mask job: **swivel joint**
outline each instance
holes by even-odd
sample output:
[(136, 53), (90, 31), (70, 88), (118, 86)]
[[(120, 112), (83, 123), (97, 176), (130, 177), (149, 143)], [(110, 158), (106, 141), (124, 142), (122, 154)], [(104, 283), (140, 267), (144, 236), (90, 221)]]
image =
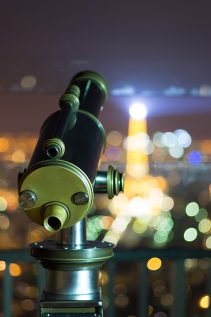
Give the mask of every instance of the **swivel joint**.
[(123, 191), (124, 187), (124, 175), (117, 170), (119, 169), (114, 169), (111, 165), (110, 167), (109, 165), (107, 173), (106, 171), (98, 171), (95, 179), (94, 190), (95, 193), (107, 193), (109, 199), (112, 199), (114, 196), (119, 194), (119, 192)]

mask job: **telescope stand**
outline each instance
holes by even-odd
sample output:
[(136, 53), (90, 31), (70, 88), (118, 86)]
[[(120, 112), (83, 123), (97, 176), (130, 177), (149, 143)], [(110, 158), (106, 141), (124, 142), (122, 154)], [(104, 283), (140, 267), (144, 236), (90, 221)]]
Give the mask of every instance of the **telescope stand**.
[(57, 240), (52, 240), (33, 243), (31, 246), (31, 253), (36, 259), (40, 261), (45, 270), (46, 276), (46, 282), (40, 303), (40, 309), (41, 317), (103, 317), (103, 310), (100, 285), (99, 280), (99, 269), (107, 259), (113, 256), (113, 245), (109, 243), (97, 241), (87, 241), (85, 232), (86, 228), (85, 221), (83, 220), (69, 228), (63, 229), (57, 233)]

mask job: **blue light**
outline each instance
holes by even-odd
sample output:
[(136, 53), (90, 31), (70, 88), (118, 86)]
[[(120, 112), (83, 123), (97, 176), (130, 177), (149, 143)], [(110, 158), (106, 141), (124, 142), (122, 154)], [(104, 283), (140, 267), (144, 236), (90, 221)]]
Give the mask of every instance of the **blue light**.
[(188, 159), (189, 164), (192, 165), (199, 165), (202, 161), (202, 156), (200, 152), (198, 151), (193, 151), (189, 153), (187, 157)]

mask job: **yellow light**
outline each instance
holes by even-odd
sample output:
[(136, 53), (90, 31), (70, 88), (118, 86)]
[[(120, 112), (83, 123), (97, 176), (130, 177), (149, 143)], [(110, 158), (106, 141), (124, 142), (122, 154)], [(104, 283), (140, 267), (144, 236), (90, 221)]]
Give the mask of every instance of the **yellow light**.
[(205, 233), (209, 232), (211, 228), (211, 221), (208, 219), (202, 219), (199, 223), (198, 227), (200, 232)]
[(4, 261), (0, 261), (0, 271), (4, 271), (6, 268), (6, 262)]
[(201, 297), (199, 301), (199, 306), (204, 309), (207, 309), (209, 307), (210, 303), (210, 299), (209, 295), (204, 295), (206, 296)]
[(168, 187), (168, 186), (167, 182), (165, 178), (161, 176), (158, 176), (155, 178), (159, 188), (164, 191), (166, 191)]
[(206, 242), (205, 243), (207, 248), (210, 249), (211, 249), (211, 236), (209, 236), (206, 240)]
[(109, 209), (111, 210), (112, 214), (117, 215), (123, 210), (126, 208), (128, 201), (128, 199), (126, 195), (122, 193), (118, 194), (120, 195), (114, 197), (109, 205)]
[(22, 273), (22, 269), (21, 269), (20, 265), (19, 265), (15, 263), (11, 263), (9, 266), (9, 271), (11, 276), (16, 277), (21, 275)]
[(161, 259), (160, 259), (156, 257), (152, 258), (147, 262), (147, 268), (150, 270), (155, 271), (159, 269), (160, 269), (160, 268), (162, 264), (162, 263)]
[(140, 234), (144, 233), (147, 229), (147, 223), (143, 221), (143, 219), (138, 218), (134, 221), (133, 226), (133, 231), (138, 234)]
[(114, 244), (115, 245), (117, 244), (119, 239), (121, 235), (121, 233), (114, 231), (108, 231), (103, 240), (103, 241)]
[(9, 148), (9, 143), (7, 138), (2, 137), (1, 139), (0, 137), (0, 152), (6, 152)]
[[(131, 118), (130, 118), (129, 122), (128, 133), (128, 139), (126, 139), (131, 141), (128, 143), (130, 146), (127, 150), (126, 166), (126, 170), (129, 175), (134, 178), (138, 178), (139, 179), (144, 176), (147, 175), (149, 169), (148, 162), (148, 157), (146, 153), (145, 148), (140, 146), (140, 140), (139, 136), (141, 135), (145, 135), (146, 137), (147, 129), (147, 123), (145, 119), (144, 119), (137, 121)], [(126, 185), (125, 188), (125, 193), (128, 194), (128, 189), (129, 189)], [(132, 144), (131, 142), (132, 139)]]
[(3, 211), (5, 211), (7, 208), (7, 202), (5, 198), (4, 197), (0, 197), (0, 212)]
[(15, 163), (24, 163), (26, 159), (26, 156), (24, 151), (20, 150), (16, 150), (16, 152), (15, 150), (11, 157), (11, 160)]

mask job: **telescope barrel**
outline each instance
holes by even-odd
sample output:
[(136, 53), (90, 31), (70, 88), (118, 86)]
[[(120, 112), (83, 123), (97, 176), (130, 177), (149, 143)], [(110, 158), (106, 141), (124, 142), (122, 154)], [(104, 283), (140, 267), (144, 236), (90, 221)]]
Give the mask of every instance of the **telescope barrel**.
[[(46, 229), (53, 232), (71, 226), (84, 218), (92, 207), (94, 195), (93, 186), (97, 171), (101, 154), (105, 145), (106, 137), (104, 129), (98, 118), (107, 94), (107, 87), (103, 78), (98, 74), (94, 72), (81, 72), (72, 79), (66, 91), (62, 96), (60, 100), (60, 110), (50, 115), (41, 127), (39, 138), (27, 170), (25, 172), (20, 179), (19, 183), (20, 201), (22, 206), (33, 221), (45, 226)], [(30, 205), (25, 202), (25, 197), (29, 197), (33, 195), (33, 204)]]

